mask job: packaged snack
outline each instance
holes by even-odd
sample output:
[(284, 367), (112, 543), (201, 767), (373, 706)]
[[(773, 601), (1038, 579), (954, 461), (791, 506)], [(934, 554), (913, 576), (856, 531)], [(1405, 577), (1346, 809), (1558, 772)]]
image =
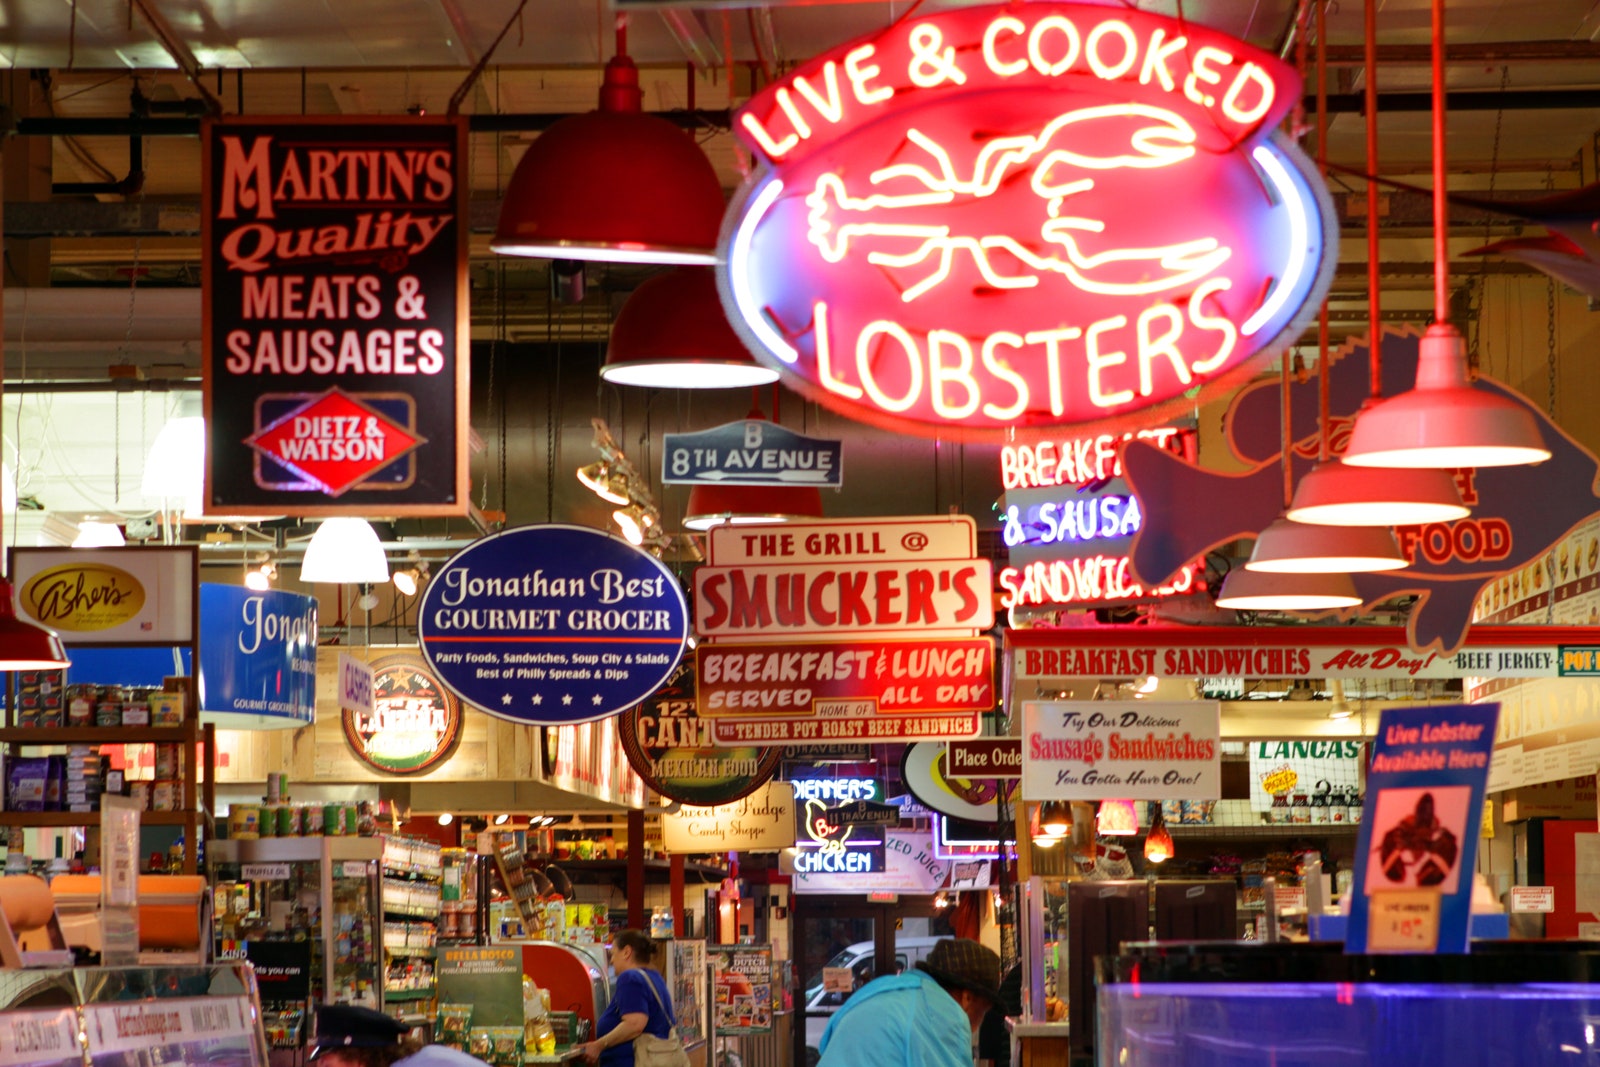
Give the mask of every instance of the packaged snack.
[(40, 813), (45, 810), (46, 791), (49, 774), (49, 761), (47, 757), (16, 758), (9, 762), (7, 778), (7, 810)]
[(493, 1040), (493, 1050), (490, 1062), (497, 1067), (523, 1067), (524, 1053), (524, 1029), (516, 1027), (496, 1027), (491, 1029)]
[(491, 1061), (494, 1047), (493, 1037), (489, 1029), (484, 1028), (470, 1030), (468, 1041), (468, 1054), (486, 1062)]
[(441, 1003), (439, 1009), (439, 1024), (441, 1033), (455, 1040), (464, 1041), (469, 1032), (473, 1008), (472, 1004)]

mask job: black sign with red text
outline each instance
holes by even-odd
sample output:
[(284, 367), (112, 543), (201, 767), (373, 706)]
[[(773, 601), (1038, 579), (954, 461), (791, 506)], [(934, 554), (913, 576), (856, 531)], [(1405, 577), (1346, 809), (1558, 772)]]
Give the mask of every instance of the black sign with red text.
[(221, 118), (203, 124), (203, 231), (207, 453), (206, 508), (209, 513), (404, 516), (462, 514), (467, 510), (466, 426), (469, 312), (466, 284), (466, 124), (456, 119), (363, 116), (351, 118)]

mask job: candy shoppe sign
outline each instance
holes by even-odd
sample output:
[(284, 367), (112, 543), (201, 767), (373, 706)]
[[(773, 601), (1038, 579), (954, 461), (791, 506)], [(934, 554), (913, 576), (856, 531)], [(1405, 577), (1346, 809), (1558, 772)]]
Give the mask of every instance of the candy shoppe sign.
[(444, 515), (465, 513), (468, 310), (466, 300), (466, 123), (451, 119), (364, 116), (357, 118), (213, 119), (203, 125), (203, 216), (208, 510), (233, 513)]
[(1307, 160), (1276, 128), (1300, 93), (1298, 74), (1276, 57), (1193, 23), (1115, 6), (1042, 2), (944, 11), (906, 20), (825, 53), (768, 86), (737, 113), (734, 130), (760, 163), (736, 195), (717, 276), (732, 321), (754, 353), (809, 396), (852, 418), (916, 432), (997, 437), (1015, 427), (1098, 423), (1184, 402), (1236, 379), (1298, 332), (1331, 276), (1334, 222), (1326, 192)]
[(696, 697), (694, 653), (690, 653), (680, 662), (669, 681), (644, 702), (622, 713), (618, 718), (620, 739), (631, 765), (649, 787), (666, 798), (688, 804), (713, 807), (746, 796), (770, 779), (782, 760), (782, 748), (748, 747), (716, 748), (711, 720), (700, 716)]

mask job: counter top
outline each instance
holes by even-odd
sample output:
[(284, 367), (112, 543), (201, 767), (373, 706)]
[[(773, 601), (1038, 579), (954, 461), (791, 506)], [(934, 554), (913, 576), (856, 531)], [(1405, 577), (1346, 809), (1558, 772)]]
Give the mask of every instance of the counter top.
[(1017, 1021), (1008, 1019), (1007, 1023), (1011, 1034), (1021, 1038), (1038, 1038), (1049, 1037), (1065, 1039), (1069, 1036), (1069, 1022), (1042, 1023)]
[(580, 1059), (582, 1055), (582, 1045), (574, 1045), (564, 1049), (559, 1049), (556, 1053), (548, 1055), (524, 1055), (524, 1064), (561, 1064)]

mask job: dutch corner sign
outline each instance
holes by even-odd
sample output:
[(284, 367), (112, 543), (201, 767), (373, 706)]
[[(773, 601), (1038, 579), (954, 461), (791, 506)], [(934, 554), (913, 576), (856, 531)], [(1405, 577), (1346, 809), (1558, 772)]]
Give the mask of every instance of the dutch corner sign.
[(696, 484), (711, 483), (782, 486), (801, 484), (838, 488), (842, 485), (842, 441), (807, 437), (765, 420), (750, 419), (695, 433), (666, 433), (663, 439), (662, 482), (670, 484)]
[(361, 116), (357, 118), (216, 118), (203, 123), (206, 488), (207, 511), (246, 514), (450, 515), (467, 510), (468, 309), (466, 272), (467, 134), (464, 119)]
[(419, 643), (429, 666), (451, 692), (488, 713), (511, 721), (557, 726), (602, 719), (641, 701), (670, 678), (681, 657), (688, 632), (688, 609), (677, 579), (661, 562), (618, 537), (587, 527), (554, 524), (515, 528), (478, 540), (450, 559), (427, 586), (418, 614)]
[(1085, 701), (1081, 702), (1024, 702), (1022, 795), (1027, 800), (1127, 798), (1137, 800), (1214, 800), (1220, 798), (1220, 704), (1196, 702), (1174, 703)]
[(446, 689), (418, 655), (408, 651), (380, 656), (369, 665), (372, 676), (372, 708), (368, 713), (347, 708), (342, 711), (342, 726), (348, 745), (358, 759), (377, 770), (393, 774), (418, 774), (434, 769), (454, 751), (460, 737), (462, 722), (460, 705), (455, 695)]
[(666, 798), (687, 804), (712, 807), (738, 799), (757, 789), (771, 778), (782, 760), (782, 749), (753, 746), (734, 748), (714, 747), (712, 721), (698, 714), (695, 681), (695, 654), (691, 652), (680, 663), (667, 683), (644, 702), (623, 713), (618, 720), (621, 743), (631, 766), (651, 789)]
[(908, 20), (819, 56), (755, 95), (736, 115), (735, 132), (761, 163), (741, 187), (725, 223), (718, 281), (730, 319), (756, 356), (809, 396), (857, 420), (916, 432), (998, 437), (1013, 427), (1094, 423), (1174, 405), (1244, 377), (1255, 362), (1298, 334), (1332, 274), (1336, 224), (1326, 192), (1306, 158), (1276, 128), (1301, 93), (1300, 77), (1278, 58), (1196, 24), (1116, 6), (1040, 2), (950, 10)]

